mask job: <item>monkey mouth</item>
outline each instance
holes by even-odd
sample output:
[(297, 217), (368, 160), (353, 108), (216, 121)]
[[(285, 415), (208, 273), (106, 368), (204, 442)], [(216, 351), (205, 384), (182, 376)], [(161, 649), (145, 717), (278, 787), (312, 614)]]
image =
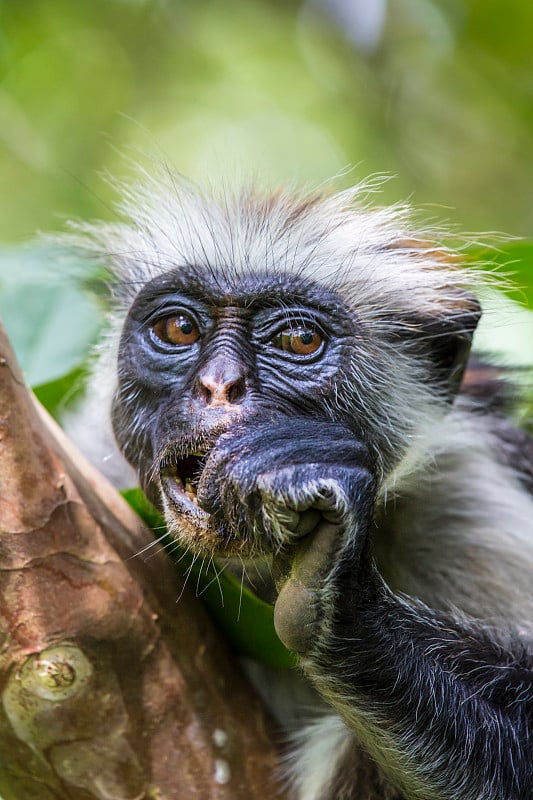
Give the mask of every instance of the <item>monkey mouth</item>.
[(158, 473), (159, 502), (166, 521), (168, 533), (182, 546), (199, 555), (230, 557), (234, 556), (255, 558), (259, 553), (256, 541), (242, 532), (235, 532), (219, 514), (206, 509), (202, 504), (205, 487), (203, 486), (204, 472), (210, 455), (224, 430), (216, 429), (196, 440), (183, 441), (178, 444), (171, 443), (160, 453)]
[[(183, 546), (201, 555), (207, 554), (230, 557), (236, 553), (245, 554), (246, 544), (242, 538), (229, 535), (221, 527), (221, 523), (211, 513), (200, 506), (197, 495), (198, 487), (210, 450), (209, 448), (190, 452), (183, 457), (165, 456), (160, 463), (159, 472), (162, 505), (169, 532)], [(255, 556), (254, 548), (250, 548), (250, 556)]]
[(197, 495), (198, 483), (208, 454), (204, 452), (195, 452), (169, 462), (165, 460), (160, 467), (160, 476), (162, 489), (171, 505), (178, 513), (194, 514), (210, 516), (198, 505)]

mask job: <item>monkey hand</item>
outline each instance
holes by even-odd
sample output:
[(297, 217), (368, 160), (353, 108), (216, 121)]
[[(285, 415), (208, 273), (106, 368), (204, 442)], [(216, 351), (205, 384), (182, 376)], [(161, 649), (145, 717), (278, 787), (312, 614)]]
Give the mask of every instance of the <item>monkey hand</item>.
[(202, 507), (213, 514), (232, 535), (250, 539), (255, 553), (274, 552), (274, 568), (280, 592), (275, 611), (275, 622), (279, 636), (289, 648), (300, 653), (305, 651), (314, 626), (321, 619), (322, 596), (344, 551), (354, 567), (367, 538), (373, 508), (375, 485), (371, 463), (366, 447), (348, 429), (336, 422), (283, 418), (267, 423), (250, 423), (233, 427), (219, 439), (208, 458), (198, 486), (198, 501)]

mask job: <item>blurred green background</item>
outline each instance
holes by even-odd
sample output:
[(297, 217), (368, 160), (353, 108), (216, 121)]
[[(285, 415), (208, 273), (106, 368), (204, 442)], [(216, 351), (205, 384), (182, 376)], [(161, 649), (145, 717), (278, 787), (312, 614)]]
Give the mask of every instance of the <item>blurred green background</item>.
[[(341, 186), (378, 171), (396, 177), (383, 188), (384, 202), (408, 198), (431, 216), (450, 221), (459, 231), (498, 231), (533, 239), (533, 3), (525, 0), (329, 0), (6, 0), (0, 3), (0, 166), (3, 184), (0, 196), (0, 310), (32, 382), (39, 385), (75, 369), (99, 325), (98, 308), (90, 301), (73, 299), (77, 289), (60, 287), (50, 268), (50, 250), (20, 247), (38, 230), (60, 229), (65, 218), (111, 217), (114, 191), (102, 177), (103, 170), (120, 177), (132, 171), (128, 160), (143, 161), (145, 153), (169, 159), (181, 172), (203, 183), (236, 174), (311, 186), (341, 172)], [(497, 321), (481, 333), (481, 345), (504, 350), (512, 361), (532, 361), (533, 329), (530, 312), (511, 313), (508, 303), (498, 300)], [(514, 294), (532, 305), (532, 248), (527, 242), (497, 255), (513, 272)], [(21, 306), (31, 312), (32, 331), (20, 314)]]

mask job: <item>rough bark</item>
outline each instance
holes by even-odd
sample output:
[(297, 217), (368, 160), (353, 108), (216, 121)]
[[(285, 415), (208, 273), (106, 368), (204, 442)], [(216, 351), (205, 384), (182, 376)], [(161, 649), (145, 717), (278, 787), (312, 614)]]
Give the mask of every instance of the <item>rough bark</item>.
[(31, 398), (5, 336), (0, 332), (0, 796), (5, 800), (226, 800), (269, 800), (283, 796), (275, 780), (277, 757), (271, 723), (198, 601), (179, 585), (163, 553), (144, 561), (133, 556), (153, 538), (119, 495), (75, 450)]

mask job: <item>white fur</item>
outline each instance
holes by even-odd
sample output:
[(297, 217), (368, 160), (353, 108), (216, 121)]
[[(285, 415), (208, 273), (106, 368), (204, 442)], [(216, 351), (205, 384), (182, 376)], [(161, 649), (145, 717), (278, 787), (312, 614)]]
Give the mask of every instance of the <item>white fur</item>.
[[(209, 197), (165, 166), (137, 183), (121, 186), (122, 199), (117, 208), (121, 223), (74, 224), (72, 235), (63, 237), (63, 243), (75, 247), (87, 258), (108, 266), (118, 300), (106, 345), (116, 354), (121, 322), (134, 297), (146, 282), (166, 271), (190, 265), (209, 270), (218, 270), (230, 277), (267, 271), (274, 275), (306, 276), (341, 291), (360, 324), (365, 347), (354, 353), (354, 374), (360, 374), (359, 382), (339, 380), (336, 390), (335, 406), (365, 411), (394, 453), (410, 447), (421, 429), (432, 426), (441, 418), (445, 404), (433, 387), (427, 386), (427, 375), (417, 359), (402, 352), (390, 338), (391, 331), (403, 327), (398, 315), (422, 314), (435, 319), (452, 317), (460, 311), (463, 298), (459, 290), (468, 283), (478, 283), (476, 273), (458, 270), (446, 248), (430, 249), (426, 240), (438, 238), (438, 231), (419, 231), (409, 207), (370, 208), (367, 200), (379, 181), (321, 197), (281, 192), (268, 196), (249, 190)], [(108, 418), (117, 378), (99, 379), (97, 389), (102, 420)], [(95, 452), (90, 437), (85, 437), (86, 449)], [(113, 356), (102, 355), (108, 365)]]
[(64, 429), (91, 462), (119, 489), (130, 488), (138, 485), (138, 480), (134, 471), (119, 451), (114, 438), (111, 423), (111, 403), (117, 384), (117, 355), (122, 318), (110, 327), (94, 354), (98, 366), (92, 372), (85, 397), (79, 406), (66, 414), (61, 421)]
[(353, 735), (338, 716), (329, 714), (309, 724), (300, 730), (293, 738), (294, 749), (288, 761), (287, 775), (289, 783), (293, 786), (297, 800), (321, 800), (335, 774), (337, 764), (342, 757), (345, 749), (353, 738)]
[(385, 515), (379, 523), (375, 543), (381, 571), (392, 589), (419, 598), (433, 608), (450, 611), (454, 608), (486, 622), (508, 627), (511, 621), (526, 626), (533, 617), (533, 596), (531, 589), (533, 570), (533, 497), (524, 490), (513, 470), (498, 463), (494, 455), (498, 447), (482, 418), (456, 412), (449, 415), (428, 434), (423, 452), (408, 455), (382, 488), (382, 503), (386, 500)]

